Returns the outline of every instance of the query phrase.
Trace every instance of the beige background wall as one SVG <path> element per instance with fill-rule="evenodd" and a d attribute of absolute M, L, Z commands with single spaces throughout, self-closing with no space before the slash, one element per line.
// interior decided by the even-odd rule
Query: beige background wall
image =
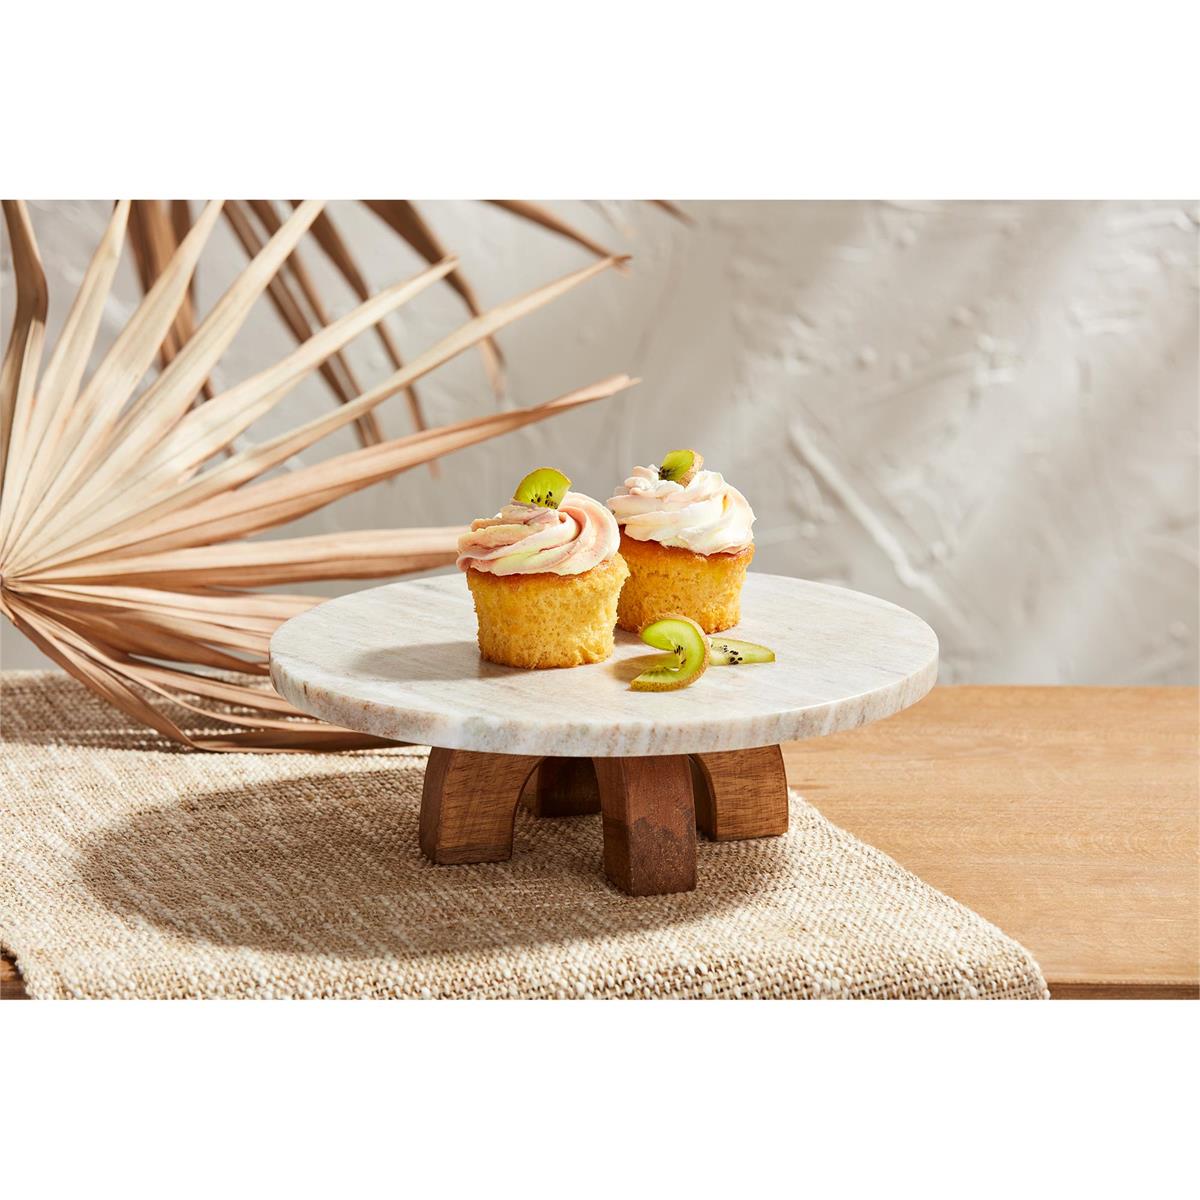
<path fill-rule="evenodd" d="M 509 361 L 509 403 L 531 404 L 622 369 L 645 378 L 635 392 L 445 459 L 439 482 L 420 469 L 312 516 L 298 531 L 459 522 L 496 509 L 526 468 L 547 463 L 566 467 L 580 488 L 603 498 L 628 469 L 678 445 L 694 445 L 749 496 L 759 516 L 757 569 L 839 582 L 882 595 L 923 615 L 940 635 L 946 681 L 1057 683 L 1195 683 L 1197 679 L 1197 205 L 1193 202 L 1027 203 L 693 203 L 690 229 L 646 205 L 565 203 L 558 210 L 606 244 L 635 255 L 629 277 L 605 276 L 500 336 Z M 430 202 L 423 208 L 488 304 L 525 290 L 588 261 L 578 248 L 478 203 Z M 107 215 L 103 202 L 34 205 L 57 324 Z M 418 263 L 374 218 L 351 203 L 332 207 L 375 287 L 412 274 Z M 431 376 L 421 390 L 431 420 L 455 420 L 494 405 L 475 355 Z M 265 301 L 224 361 L 219 381 L 231 384 L 291 346 Z M 462 319 L 452 292 L 420 297 L 394 324 L 403 348 L 417 351 Z M 244 258 L 223 226 L 200 277 L 201 307 L 211 304 Z M 289 421 L 334 402 L 315 380 L 284 405 Z M 44 662 L 5 624 L 1 649 L 6 669 Z M 361 378 L 376 381 L 387 371 L 372 339 L 351 351 Z M 107 322 L 114 330 L 138 294 L 127 265 Z M 339 313 L 352 303 L 318 255 L 309 254 Z M 389 433 L 408 430 L 403 400 L 396 397 L 380 411 Z M 1 275 L 7 328 L 12 294 L 7 249 Z"/>

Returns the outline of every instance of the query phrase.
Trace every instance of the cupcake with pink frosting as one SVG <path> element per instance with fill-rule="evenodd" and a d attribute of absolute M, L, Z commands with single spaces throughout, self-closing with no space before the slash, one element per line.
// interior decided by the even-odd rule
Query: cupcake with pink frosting
<path fill-rule="evenodd" d="M 620 595 L 618 622 L 620 628 L 635 632 L 668 615 L 688 616 L 710 634 L 730 628 L 740 621 L 740 594 L 754 550 L 752 527 L 755 517 L 746 497 L 717 472 L 703 469 L 703 457 L 695 450 L 675 450 L 665 456 L 660 466 L 636 467 L 608 502 L 621 531 L 620 549 L 631 575 Z"/>
<path fill-rule="evenodd" d="M 489 661 L 529 669 L 574 666 L 606 660 L 613 650 L 618 597 L 629 571 L 619 551 L 620 535 L 615 518 L 604 505 L 586 495 L 568 490 L 571 482 L 559 472 L 544 467 L 530 474 L 518 487 L 513 499 L 494 517 L 475 520 L 459 540 L 457 565 L 465 574 L 476 609 L 480 654 Z"/>

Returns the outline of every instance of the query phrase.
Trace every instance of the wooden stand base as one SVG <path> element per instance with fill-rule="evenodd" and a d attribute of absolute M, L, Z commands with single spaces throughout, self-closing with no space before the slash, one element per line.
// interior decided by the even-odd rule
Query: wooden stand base
<path fill-rule="evenodd" d="M 718 841 L 780 836 L 788 828 L 788 799 L 781 751 L 778 745 L 745 750 L 705 754 L 627 758 L 545 758 L 432 748 L 425 777 L 420 822 L 420 849 L 435 864 L 459 864 L 501 861 L 511 857 L 514 817 L 524 791 L 527 807 L 540 818 L 603 813 L 604 870 L 611 883 L 633 897 L 691 891 L 696 885 L 696 831 Z"/>

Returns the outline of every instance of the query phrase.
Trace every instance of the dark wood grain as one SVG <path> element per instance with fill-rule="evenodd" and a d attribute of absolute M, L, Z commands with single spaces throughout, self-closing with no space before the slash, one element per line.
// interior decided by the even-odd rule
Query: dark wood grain
<path fill-rule="evenodd" d="M 782 835 L 788 830 L 788 802 L 787 785 L 781 748 L 776 745 L 747 750 L 691 755 L 698 831 L 712 839 L 720 841 L 749 839 Z"/>
<path fill-rule="evenodd" d="M 690 768 L 686 755 L 594 760 L 602 804 L 605 874 L 614 885 L 631 896 L 660 895 L 694 890 L 696 880 L 696 827 Z"/>
<path fill-rule="evenodd" d="M 1200 984 L 1194 985 L 1163 984 L 1138 981 L 1069 983 L 1048 981 L 1052 999 L 1191 1000 L 1200 999 Z"/>
<path fill-rule="evenodd" d="M 590 758 L 545 757 L 540 762 L 531 787 L 526 790 L 526 805 L 535 816 L 559 818 L 593 814 L 601 811 L 600 793 L 595 770 Z"/>
<path fill-rule="evenodd" d="M 0 1000 L 30 999 L 21 976 L 14 959 L 6 953 L 0 951 Z"/>
<path fill-rule="evenodd" d="M 420 848 L 427 858 L 440 865 L 493 862 L 511 859 L 514 818 L 524 784 L 539 761 L 536 756 L 491 754 L 434 747 L 431 751 L 424 780 L 419 829 Z"/>

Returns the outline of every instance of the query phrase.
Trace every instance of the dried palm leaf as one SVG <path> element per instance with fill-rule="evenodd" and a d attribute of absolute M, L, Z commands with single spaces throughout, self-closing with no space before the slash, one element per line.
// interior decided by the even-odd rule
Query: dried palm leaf
<path fill-rule="evenodd" d="M 285 268 L 271 280 L 268 290 L 272 302 L 298 343 L 308 340 L 316 327 L 328 325 L 329 321 L 297 249 L 287 261 Z M 250 213 L 266 228 L 268 237 L 277 233 L 283 224 L 272 206 L 266 201 L 229 201 L 223 211 L 247 254 L 252 258 L 262 250 L 265 240 L 255 228 Z M 338 350 L 319 366 L 320 373 L 341 403 L 347 403 L 362 391 L 349 364 Z M 366 413 L 356 423 L 363 445 L 379 444 L 383 437 L 374 413 Z"/>
<path fill-rule="evenodd" d="M 547 208 L 529 201 L 519 200 L 489 200 L 488 203 L 541 226 L 572 241 L 598 256 L 603 257 L 610 256 L 612 252 L 564 221 Z"/>
<path fill-rule="evenodd" d="M 5 201 L 17 294 L 11 334 L 0 372 L 0 611 L 54 661 L 128 715 L 178 742 L 211 750 L 337 750 L 379 742 L 305 717 L 272 691 L 266 679 L 269 636 L 280 622 L 320 601 L 306 595 L 258 593 L 247 589 L 334 579 L 380 578 L 451 563 L 459 528 L 377 530 L 251 541 L 250 535 L 281 526 L 345 495 L 469 445 L 616 393 L 636 382 L 621 374 L 544 403 L 427 429 L 265 478 L 268 472 L 350 422 L 369 430 L 378 405 L 456 356 L 490 341 L 496 332 L 619 262 L 612 256 L 474 317 L 405 365 L 391 352 L 392 376 L 364 392 L 340 354 L 348 344 L 435 283 L 457 273 L 454 258 L 438 259 L 418 275 L 371 296 L 358 275 L 360 305 L 331 323 L 294 251 L 309 228 L 330 256 L 342 253 L 318 202 L 299 202 L 286 220 L 258 204 L 233 202 L 229 219 L 252 255 L 250 263 L 203 320 L 196 313 L 190 286 L 198 260 L 223 208 L 207 204 L 194 221 L 186 205 L 145 207 L 118 202 L 89 266 L 50 360 L 41 371 L 48 291 L 25 204 Z M 198 407 L 195 401 L 255 302 L 265 293 L 295 318 L 296 350 Z M 85 376 L 126 233 L 143 227 L 146 296 L 85 383 Z M 307 376 L 327 367 L 336 377 L 341 407 L 257 445 L 232 445 Z M 171 712 L 177 705 L 206 717 L 212 734 L 186 733 Z M 138 395 L 138 388 L 158 355 L 162 369 Z M 259 682 L 213 676 L 213 670 L 259 676 Z"/>
<path fill-rule="evenodd" d="M 26 425 L 33 415 L 30 399 L 41 358 L 48 306 L 47 287 L 32 228 L 24 205 L 16 201 L 3 201 L 3 210 L 12 248 L 14 269 L 18 282 L 16 307 L 9 341 L 0 371 L 0 485 L 6 482 L 10 447 L 23 467 L 27 462 L 24 443 L 28 440 Z M 3 498 L 0 498 L 0 512 L 3 508 Z M 16 424 L 19 413 L 22 423 Z"/>
<path fill-rule="evenodd" d="M 657 199 L 650 202 L 681 222 L 688 225 L 694 225 L 694 219 L 676 204 L 671 201 L 661 199 Z"/>
<path fill-rule="evenodd" d="M 313 326 L 326 324 L 324 306 L 296 250 L 286 272 L 274 278 L 269 295 L 288 328 L 299 342 L 309 335 Z M 430 265 L 450 257 L 437 235 L 412 200 L 362 200 L 365 205 Z M 569 240 L 602 259 L 616 258 L 613 252 L 542 205 L 527 200 L 492 200 L 486 202 Z M 368 298 L 367 281 L 330 216 L 323 211 L 311 225 L 311 235 L 361 301 Z M 280 220 L 274 202 L 264 200 L 228 202 L 225 214 L 245 250 L 252 255 L 262 243 L 248 214 L 253 214 L 270 234 L 277 230 Z M 339 354 L 321 367 L 321 374 L 340 402 L 359 392 L 348 364 Z M 479 344 L 487 375 L 498 397 L 504 390 L 504 362 L 499 346 L 489 337 Z M 140 244 L 151 236 L 146 222 L 134 221 L 129 232 L 138 262 L 156 262 L 161 256 L 152 245 Z M 445 282 L 457 292 L 473 317 L 482 312 L 474 290 L 459 268 L 448 274 Z M 177 243 L 190 220 L 186 201 L 171 201 L 169 221 Z M 368 414 L 356 422 L 361 443 L 366 446 L 382 440 L 374 414 Z M 375 330 L 392 365 L 399 370 L 403 364 L 399 350 L 382 320 Z M 418 431 L 426 428 L 418 397 L 411 387 L 405 390 L 413 422 Z M 654 200 L 650 202 L 681 222 L 692 223 L 690 217 L 670 201 Z M 167 219 L 157 216 L 154 234 L 163 243 Z M 141 275 L 145 286 L 155 277 L 143 271 Z M 436 476 L 436 463 L 430 461 L 429 470 Z M 158 208 L 158 202 L 134 202 Z"/>
<path fill-rule="evenodd" d="M 167 205 L 157 200 L 137 200 L 130 203 L 128 233 L 136 270 L 144 292 L 148 291 L 161 274 L 190 227 L 190 212 L 184 227 L 184 215 L 174 201 Z M 195 327 L 194 292 L 190 287 L 160 347 L 159 358 L 163 367 L 167 366 L 190 337 Z M 211 399 L 211 385 L 205 380 L 204 392 Z"/>
<path fill-rule="evenodd" d="M 370 294 L 368 284 L 350 253 L 340 233 L 328 213 L 323 211 L 312 225 L 310 231 L 314 239 L 360 300 L 366 301 Z M 398 371 L 404 365 L 397 346 L 385 323 L 381 320 L 375 327 L 375 331 L 388 358 Z M 418 430 L 424 430 L 426 426 L 416 389 L 410 385 L 405 391 L 413 421 Z M 436 473 L 436 463 L 430 462 L 430 470 Z M 300 201 L 292 201 L 294 208 Z"/>

